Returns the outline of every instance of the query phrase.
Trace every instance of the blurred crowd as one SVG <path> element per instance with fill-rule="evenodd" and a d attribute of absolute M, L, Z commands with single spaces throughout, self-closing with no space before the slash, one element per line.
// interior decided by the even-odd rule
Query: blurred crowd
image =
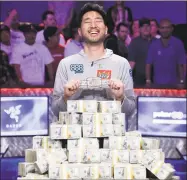
<path fill-rule="evenodd" d="M 20 23 L 19 19 L 19 15 L 15 8 L 8 13 L 7 17 L 0 27 L 0 83 L 1 87 L 34 87 L 38 86 L 53 87 L 56 72 L 60 61 L 66 57 L 80 52 L 83 48 L 84 43 L 78 32 L 77 14 L 75 10 L 72 10 L 72 14 L 66 26 L 57 26 L 55 15 L 53 11 L 46 10 L 42 15 L 42 23 L 38 25 L 30 23 Z M 133 14 L 130 8 L 126 7 L 123 1 L 116 1 L 115 5 L 109 8 L 106 14 L 108 25 L 108 33 L 105 38 L 104 45 L 107 48 L 113 50 L 114 53 L 127 59 L 129 62 L 133 71 L 134 87 L 184 87 L 186 78 L 186 66 L 187 54 L 186 54 L 183 42 L 172 34 L 174 27 L 172 23 L 169 19 L 163 19 L 158 23 L 156 19 L 147 18 L 137 19 L 133 19 Z"/>

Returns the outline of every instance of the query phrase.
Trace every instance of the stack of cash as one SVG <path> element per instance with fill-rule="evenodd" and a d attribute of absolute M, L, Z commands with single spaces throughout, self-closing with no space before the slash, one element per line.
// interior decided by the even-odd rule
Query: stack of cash
<path fill-rule="evenodd" d="M 165 155 L 160 148 L 160 143 L 158 139 L 142 137 L 141 132 L 135 131 L 125 132 L 126 125 L 125 114 L 121 112 L 121 103 L 117 101 L 110 101 L 80 100 L 74 101 L 72 100 L 67 102 L 67 112 L 59 112 L 59 120 L 50 124 L 50 136 L 37 136 L 33 137 L 33 148 L 25 150 L 25 162 L 19 163 L 18 168 L 18 180 L 33 179 L 83 179 L 83 180 L 94 179 L 147 179 L 146 170 L 150 171 L 157 179 L 169 179 L 178 180 L 178 176 L 174 176 L 175 169 L 169 164 L 165 163 Z M 103 144 L 103 148 L 100 149 L 100 139 L 104 139 Z"/>

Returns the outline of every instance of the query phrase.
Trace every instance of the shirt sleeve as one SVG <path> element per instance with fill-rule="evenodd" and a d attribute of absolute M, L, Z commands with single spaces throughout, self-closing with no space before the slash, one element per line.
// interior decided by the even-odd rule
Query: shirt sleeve
<path fill-rule="evenodd" d="M 136 45 L 134 40 L 132 40 L 128 48 L 129 52 L 128 50 L 128 61 L 131 61 L 136 62 Z"/>
<path fill-rule="evenodd" d="M 63 35 L 61 33 L 60 35 L 60 40 L 59 44 L 64 47 L 65 45 L 65 40 Z"/>
<path fill-rule="evenodd" d="M 44 45 L 40 45 L 42 46 L 42 56 L 44 59 L 45 66 L 46 65 L 52 63 L 54 60 L 51 54 L 47 48 L 47 47 L 44 46 Z"/>
<path fill-rule="evenodd" d="M 65 46 L 64 53 L 64 57 L 67 57 L 74 54 L 72 54 L 73 50 L 73 47 L 71 47 L 71 42 L 70 42 Z"/>
<path fill-rule="evenodd" d="M 121 79 L 124 84 L 124 97 L 125 97 L 122 103 L 122 112 L 124 112 L 127 116 L 131 115 L 134 111 L 136 107 L 136 99 L 134 94 L 133 85 L 132 70 L 130 66 L 130 65 L 126 59 L 122 69 L 122 75 Z"/>
<path fill-rule="evenodd" d="M 178 50 L 177 50 L 178 64 L 186 64 L 186 56 L 184 46 L 182 42 L 182 41 L 179 40 L 178 47 L 177 45 Z"/>
<path fill-rule="evenodd" d="M 21 64 L 21 59 L 22 61 L 23 57 L 20 51 L 16 46 L 15 48 L 13 48 L 10 59 L 10 64 Z"/>
<path fill-rule="evenodd" d="M 67 70 L 64 63 L 62 62 L 64 61 L 61 61 L 57 69 L 57 71 L 55 81 L 53 92 L 52 99 L 52 110 L 55 116 L 58 117 L 60 111 L 66 111 L 67 109 L 66 103 L 64 101 L 64 86 L 67 82 L 68 79 L 67 74 Z"/>
<path fill-rule="evenodd" d="M 36 43 L 43 44 L 44 40 L 45 41 L 43 33 L 43 29 L 42 31 L 39 31 L 36 35 Z"/>
<path fill-rule="evenodd" d="M 153 64 L 154 58 L 154 52 L 153 54 L 154 50 L 153 44 L 151 44 L 148 50 L 146 61 L 146 64 Z"/>

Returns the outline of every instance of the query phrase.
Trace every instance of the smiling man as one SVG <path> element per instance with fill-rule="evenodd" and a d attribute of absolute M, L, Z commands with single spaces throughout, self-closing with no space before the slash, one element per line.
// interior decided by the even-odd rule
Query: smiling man
<path fill-rule="evenodd" d="M 65 102 L 70 99 L 73 100 L 81 99 L 112 100 L 114 99 L 122 102 L 122 111 L 128 115 L 135 109 L 135 100 L 133 88 L 132 72 L 128 61 L 124 58 L 114 54 L 111 50 L 104 48 L 103 42 L 106 36 L 108 29 L 106 25 L 106 15 L 102 7 L 96 4 L 91 3 L 87 3 L 82 7 L 79 17 L 79 27 L 78 31 L 80 35 L 84 41 L 84 49 L 77 54 L 68 57 L 64 59 L 60 63 L 58 67 L 55 82 L 53 94 L 52 108 L 55 115 L 58 116 L 59 111 L 66 111 L 67 107 Z M 95 78 L 97 77 L 108 81 L 108 87 L 103 89 L 99 88 L 95 89 L 87 89 L 85 90 L 81 88 L 81 81 L 90 78 Z"/>

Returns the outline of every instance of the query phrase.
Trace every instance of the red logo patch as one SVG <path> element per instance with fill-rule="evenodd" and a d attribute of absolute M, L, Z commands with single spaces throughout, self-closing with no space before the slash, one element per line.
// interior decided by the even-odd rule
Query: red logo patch
<path fill-rule="evenodd" d="M 97 77 L 98 77 L 102 79 L 111 79 L 111 70 L 97 70 Z"/>

